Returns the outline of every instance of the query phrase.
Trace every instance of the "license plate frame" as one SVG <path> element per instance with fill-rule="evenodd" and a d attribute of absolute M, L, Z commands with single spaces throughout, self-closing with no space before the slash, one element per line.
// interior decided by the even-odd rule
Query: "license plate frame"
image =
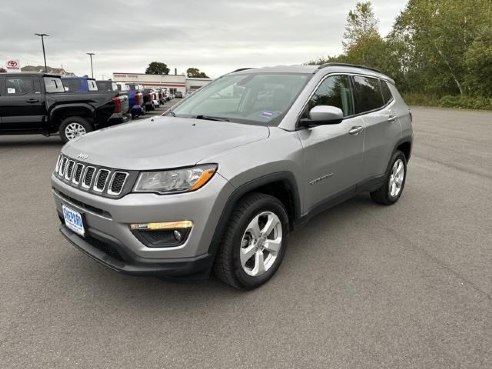
<path fill-rule="evenodd" d="M 62 208 L 64 221 L 67 228 L 68 228 L 75 233 L 83 237 L 85 236 L 85 224 L 84 220 L 83 213 L 79 212 L 68 206 L 62 204 Z"/>

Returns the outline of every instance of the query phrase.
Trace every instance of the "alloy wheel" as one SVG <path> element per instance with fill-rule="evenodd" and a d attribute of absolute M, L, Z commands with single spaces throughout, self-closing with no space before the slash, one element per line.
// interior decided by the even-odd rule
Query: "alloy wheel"
<path fill-rule="evenodd" d="M 255 216 L 248 225 L 241 240 L 240 257 L 241 265 L 244 272 L 250 276 L 255 277 L 261 276 L 269 270 L 274 264 L 282 245 L 282 224 L 278 216 L 274 213 L 270 211 L 265 211 Z"/>
<path fill-rule="evenodd" d="M 72 140 L 87 133 L 87 132 L 85 128 L 82 124 L 76 122 L 72 122 L 67 125 L 65 129 L 65 136 L 66 136 L 68 140 Z"/>
<path fill-rule="evenodd" d="M 389 194 L 392 198 L 396 198 L 401 192 L 404 180 L 405 172 L 405 167 L 402 159 L 397 159 L 393 165 L 390 176 L 389 181 L 389 186 L 388 188 Z"/>

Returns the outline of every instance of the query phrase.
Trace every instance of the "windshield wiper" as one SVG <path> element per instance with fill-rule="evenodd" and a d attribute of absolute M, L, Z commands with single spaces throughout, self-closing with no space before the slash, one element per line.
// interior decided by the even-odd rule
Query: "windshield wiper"
<path fill-rule="evenodd" d="M 222 121 L 229 122 L 229 119 L 224 118 L 220 117 L 217 117 L 205 115 L 199 115 L 195 116 L 195 119 L 209 120 L 214 121 Z"/>

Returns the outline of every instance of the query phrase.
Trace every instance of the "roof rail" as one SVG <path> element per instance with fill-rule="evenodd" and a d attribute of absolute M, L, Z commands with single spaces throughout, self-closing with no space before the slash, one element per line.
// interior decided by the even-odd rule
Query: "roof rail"
<path fill-rule="evenodd" d="M 382 74 L 384 73 L 375 68 L 365 66 L 361 65 L 345 63 L 331 62 L 327 63 L 325 63 L 319 66 L 318 69 L 322 69 L 326 67 L 333 66 L 339 66 L 352 67 L 361 68 L 377 72 Z"/>
<path fill-rule="evenodd" d="M 240 68 L 233 71 L 230 73 L 238 72 L 246 70 L 252 69 L 254 68 L 248 67 L 244 68 Z"/>

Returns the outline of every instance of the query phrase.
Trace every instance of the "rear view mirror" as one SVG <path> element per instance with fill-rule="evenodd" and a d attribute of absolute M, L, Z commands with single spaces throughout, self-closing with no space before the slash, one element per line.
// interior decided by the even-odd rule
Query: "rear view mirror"
<path fill-rule="evenodd" d="M 312 108 L 309 113 L 309 119 L 301 119 L 301 125 L 306 126 L 326 125 L 331 124 L 337 124 L 343 121 L 343 114 L 342 110 L 334 106 L 323 105 L 319 105 Z"/>
<path fill-rule="evenodd" d="M 312 108 L 309 113 L 310 119 L 314 122 L 328 122 L 333 124 L 340 123 L 343 119 L 343 114 L 342 110 L 338 108 L 333 106 L 328 106 L 320 105 Z"/>

